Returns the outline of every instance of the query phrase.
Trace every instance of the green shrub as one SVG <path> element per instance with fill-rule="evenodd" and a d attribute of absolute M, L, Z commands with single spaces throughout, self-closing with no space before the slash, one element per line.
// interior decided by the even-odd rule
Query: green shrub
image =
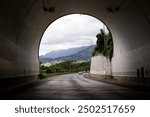
<path fill-rule="evenodd" d="M 40 73 L 39 75 L 38 73 L 38 78 L 40 79 L 44 79 L 45 78 L 44 74 Z"/>
<path fill-rule="evenodd" d="M 101 32 L 96 35 L 97 39 L 96 46 L 94 49 L 93 53 L 91 54 L 94 56 L 96 56 L 100 54 L 110 59 L 110 62 L 113 56 L 113 42 L 112 35 L 110 33 L 106 34 L 105 34 L 103 30 L 101 28 Z"/>

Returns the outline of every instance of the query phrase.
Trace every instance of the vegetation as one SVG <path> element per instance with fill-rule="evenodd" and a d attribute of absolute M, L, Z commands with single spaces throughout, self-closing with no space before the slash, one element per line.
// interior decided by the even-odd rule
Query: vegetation
<path fill-rule="evenodd" d="M 110 61 L 111 61 L 113 54 L 113 42 L 112 37 L 110 33 L 106 34 L 105 33 L 102 29 L 99 31 L 101 32 L 96 35 L 97 39 L 96 47 L 95 47 L 93 52 L 92 55 L 95 56 L 101 54 L 106 57 L 110 59 Z"/>
<path fill-rule="evenodd" d="M 57 73 L 63 73 L 70 72 L 68 73 L 83 71 L 89 71 L 90 69 L 90 62 L 84 62 L 80 63 L 75 61 L 63 61 L 65 62 L 58 63 L 54 65 L 47 67 L 41 64 L 40 65 L 40 74 L 44 74 Z"/>

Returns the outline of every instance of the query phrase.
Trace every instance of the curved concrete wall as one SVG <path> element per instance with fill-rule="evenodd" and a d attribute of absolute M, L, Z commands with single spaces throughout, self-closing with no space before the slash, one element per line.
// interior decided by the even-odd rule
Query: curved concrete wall
<path fill-rule="evenodd" d="M 109 28 L 112 34 L 114 41 L 114 56 L 112 60 L 112 65 L 113 75 L 120 76 L 125 75 L 136 76 L 136 69 L 142 67 L 146 69 L 150 70 L 150 38 L 150 8 L 149 6 L 150 2 L 146 0 L 126 0 L 123 4 L 121 0 L 72 0 L 45 0 L 46 6 L 55 8 L 55 12 L 44 12 L 43 7 L 42 0 L 16 0 L 10 1 L 6 0 L 2 0 L 0 3 L 0 66 L 0 78 L 4 78 L 25 76 L 34 75 L 38 74 L 39 67 L 38 66 L 38 50 L 42 34 L 44 32 L 48 25 L 61 16 L 73 13 L 83 13 L 88 14 L 94 16 L 103 21 Z M 107 12 L 109 7 L 113 8 L 113 12 Z M 120 10 L 115 10 L 116 6 L 120 6 Z"/>

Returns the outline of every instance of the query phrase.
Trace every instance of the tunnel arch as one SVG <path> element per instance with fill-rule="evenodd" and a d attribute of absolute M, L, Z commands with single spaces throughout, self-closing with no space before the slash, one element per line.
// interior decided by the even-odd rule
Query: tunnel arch
<path fill-rule="evenodd" d="M 149 6 L 150 2 L 146 0 L 132 0 L 127 0 L 121 5 L 122 1 L 118 0 L 112 0 L 114 1 L 106 0 L 74 0 L 76 1 L 65 0 L 61 1 L 57 0 L 45 0 L 47 7 L 54 7 L 56 11 L 52 12 L 44 12 L 43 7 L 42 0 L 32 0 L 28 1 L 24 0 L 17 0 L 13 1 L 1 1 L 0 8 L 1 17 L 0 20 L 0 50 L 1 54 L 0 59 L 0 80 L 10 79 L 23 78 L 22 82 L 17 84 L 25 83 L 25 81 L 29 81 L 33 78 L 30 77 L 36 77 L 39 71 L 38 62 L 38 46 L 43 32 L 48 25 L 50 23 L 59 17 L 68 14 L 77 13 L 81 13 L 90 14 L 101 20 L 105 22 L 111 31 L 114 41 L 114 56 L 112 60 L 112 68 L 113 76 L 117 78 L 124 77 L 134 79 L 136 76 L 136 70 L 143 68 L 146 70 L 150 71 L 150 61 L 149 63 L 150 55 L 150 39 L 149 41 L 150 33 L 150 8 Z M 150 73 L 149 71 L 146 77 L 150 77 Z M 15 42 L 17 38 L 17 43 Z"/>

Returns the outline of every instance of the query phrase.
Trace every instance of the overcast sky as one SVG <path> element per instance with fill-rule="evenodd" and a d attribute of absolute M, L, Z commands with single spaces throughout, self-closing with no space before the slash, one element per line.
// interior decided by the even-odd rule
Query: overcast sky
<path fill-rule="evenodd" d="M 42 39 L 40 46 L 39 55 L 43 55 L 51 51 L 55 51 L 58 50 L 71 48 L 76 47 L 86 46 L 96 44 L 96 34 L 98 34 L 99 33 L 101 28 L 103 28 L 103 23 L 101 22 L 97 19 L 93 17 L 86 15 L 74 14 L 72 15 L 68 15 L 60 18 L 55 21 L 48 27 L 43 36 Z"/>

